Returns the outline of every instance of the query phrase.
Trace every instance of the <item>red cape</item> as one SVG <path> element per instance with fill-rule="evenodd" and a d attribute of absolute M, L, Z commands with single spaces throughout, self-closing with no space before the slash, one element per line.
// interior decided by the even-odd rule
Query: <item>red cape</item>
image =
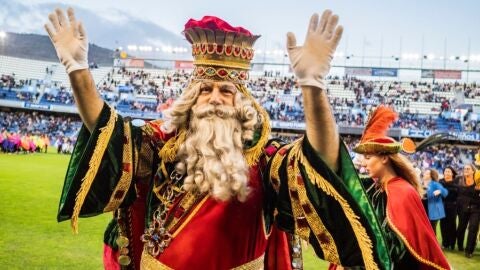
<path fill-rule="evenodd" d="M 390 180 L 386 185 L 387 199 L 387 219 L 388 223 L 391 228 L 403 242 L 412 256 L 421 263 L 419 269 L 451 269 L 445 256 L 442 251 L 431 226 L 420 199 L 420 197 L 414 187 L 405 180 L 399 177 Z"/>

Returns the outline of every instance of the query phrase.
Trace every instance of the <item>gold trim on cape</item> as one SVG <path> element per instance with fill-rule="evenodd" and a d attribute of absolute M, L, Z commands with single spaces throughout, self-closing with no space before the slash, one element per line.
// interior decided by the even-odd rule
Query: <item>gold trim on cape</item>
<path fill-rule="evenodd" d="M 88 193 L 97 173 L 106 149 L 113 132 L 118 115 L 110 106 L 110 115 L 109 119 L 107 123 L 103 128 L 99 128 L 100 133 L 97 140 L 94 150 L 89 162 L 89 167 L 84 177 L 81 181 L 81 185 L 76 195 L 75 202 L 71 219 L 71 225 L 74 233 L 78 233 L 78 219 L 80 212 L 85 200 Z"/>
<path fill-rule="evenodd" d="M 152 256 L 150 255 L 146 249 L 144 249 L 141 256 L 140 267 L 141 270 L 173 270 L 173 268 L 171 268 L 162 263 Z"/>
<path fill-rule="evenodd" d="M 293 164 L 288 166 L 288 184 L 293 213 L 295 218 L 296 233 L 304 239 L 308 241 L 311 229 L 321 248 L 326 260 L 339 265 L 341 264 L 339 254 L 334 240 L 332 236 L 325 226 L 307 197 L 307 193 L 304 184 L 298 184 L 298 181 L 305 181 L 301 175 L 298 163 L 292 159 L 296 153 L 298 147 L 295 143 L 288 157 L 287 161 L 293 160 Z M 297 221 L 300 218 L 305 218 L 310 227 L 299 228 Z M 298 195 L 298 199 L 291 195 L 296 192 Z M 305 208 L 309 208 L 311 211 L 305 211 Z M 320 236 L 325 239 L 319 239 Z"/>
<path fill-rule="evenodd" d="M 410 244 L 407 240 L 406 238 L 400 231 L 393 223 L 391 219 L 389 213 L 388 208 L 387 206 L 386 212 L 386 216 L 387 222 L 391 229 L 392 229 L 405 245 L 410 253 L 411 254 L 415 257 L 415 259 L 424 264 L 432 267 L 439 270 L 449 270 L 445 268 L 444 268 L 439 265 L 420 256 Z M 388 196 L 388 190 L 386 190 L 387 192 L 387 198 Z"/>
<path fill-rule="evenodd" d="M 290 147 L 288 144 L 278 149 L 274 155 L 271 162 L 270 169 L 270 178 L 273 178 L 279 181 L 280 181 L 279 172 L 279 170 L 283 161 L 285 154 L 282 155 L 282 154 L 278 152 L 283 151 L 287 152 Z"/>
<path fill-rule="evenodd" d="M 141 256 L 140 269 L 143 270 L 174 270 L 174 269 L 164 264 L 152 256 L 144 249 Z M 232 270 L 259 270 L 264 269 L 264 260 L 265 254 L 263 254 L 258 258 L 242 265 L 230 269 Z"/>
<path fill-rule="evenodd" d="M 264 260 L 265 254 L 263 254 L 263 255 L 256 259 L 240 266 L 231 269 L 234 270 L 257 270 L 264 269 Z"/>
<path fill-rule="evenodd" d="M 131 184 L 133 173 L 133 168 L 132 145 L 131 137 L 130 122 L 124 122 L 124 135 L 125 141 L 123 147 L 123 162 L 122 162 L 124 166 L 130 166 L 127 168 L 123 168 L 121 177 L 114 190 L 107 205 L 103 211 L 106 212 L 112 211 L 119 207 L 126 195 L 129 188 Z M 119 195 L 121 196 L 117 196 L 118 192 L 120 192 Z"/>
<path fill-rule="evenodd" d="M 159 151 L 159 155 L 164 163 L 170 163 L 175 161 L 180 145 L 185 142 L 186 138 L 186 131 L 182 128 L 176 135 L 168 140 L 167 141 Z"/>
<path fill-rule="evenodd" d="M 359 218 L 352 209 L 348 203 L 329 182 L 314 169 L 301 150 L 303 137 L 295 142 L 291 152 L 292 152 L 292 156 L 296 161 L 303 165 L 308 178 L 312 183 L 328 195 L 334 198 L 341 206 L 352 228 L 361 251 L 364 265 L 367 270 L 374 269 L 380 269 L 374 259 L 373 252 L 373 244 L 365 229 L 361 223 Z"/>

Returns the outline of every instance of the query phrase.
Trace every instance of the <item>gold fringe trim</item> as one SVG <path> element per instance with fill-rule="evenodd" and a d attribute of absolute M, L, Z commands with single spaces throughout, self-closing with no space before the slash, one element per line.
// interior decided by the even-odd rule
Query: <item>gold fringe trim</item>
<path fill-rule="evenodd" d="M 321 219 L 315 211 L 315 209 L 308 199 L 306 190 L 304 185 L 298 184 L 297 177 L 301 175 L 298 163 L 294 161 L 294 169 L 288 169 L 288 180 L 290 193 L 294 188 L 297 192 L 299 197 L 299 202 L 295 202 L 303 213 L 321 248 L 326 260 L 339 265 L 341 264 L 339 254 L 333 238 L 329 231 L 326 228 Z M 290 162 L 298 149 L 299 145 L 297 143 L 290 153 L 288 159 Z M 301 205 L 304 205 L 311 210 L 308 214 Z M 326 241 L 319 238 L 322 234 L 326 239 Z M 308 234 L 304 239 L 308 240 Z M 294 200 L 291 196 L 292 204 Z"/>
<path fill-rule="evenodd" d="M 79 190 L 76 195 L 71 221 L 71 225 L 74 233 L 78 233 L 78 218 L 88 192 L 92 184 L 97 173 L 109 141 L 113 132 L 118 115 L 111 107 L 110 109 L 110 116 L 107 125 L 99 129 L 100 131 L 94 150 L 89 162 L 89 168 L 86 173 L 84 178 L 81 181 L 81 186 Z"/>
<path fill-rule="evenodd" d="M 392 229 L 402 241 L 405 245 L 409 251 L 418 261 L 422 263 L 440 270 L 447 270 L 446 268 L 442 268 L 442 267 L 434 263 L 423 258 L 411 247 L 409 243 L 399 230 L 395 226 L 391 221 L 389 217 L 388 210 L 387 212 L 387 222 Z"/>
<path fill-rule="evenodd" d="M 103 211 L 106 212 L 112 211 L 118 208 L 124 199 L 131 184 L 133 173 L 133 168 L 132 145 L 130 129 L 130 122 L 124 122 L 124 132 L 125 142 L 123 148 L 123 158 L 122 164 L 129 164 L 130 168 L 127 171 L 123 170 L 120 179 L 111 195 L 110 199 L 108 203 L 105 207 Z M 117 192 L 121 192 L 121 196 L 117 196 Z"/>
<path fill-rule="evenodd" d="M 182 129 L 173 137 L 169 139 L 161 149 L 159 153 L 159 155 L 161 158 L 163 162 L 168 163 L 175 161 L 178 150 L 181 144 L 185 141 L 186 137 L 186 130 Z"/>
<path fill-rule="evenodd" d="M 148 251 L 144 248 L 141 256 L 140 267 L 141 270 L 173 270 L 175 269 L 171 268 L 166 265 L 162 263 L 154 257 L 149 254 Z"/>
<path fill-rule="evenodd" d="M 280 154 L 279 151 L 285 151 L 281 149 L 289 150 L 287 149 L 291 146 L 290 145 L 286 145 L 277 150 L 272 160 L 270 168 L 270 178 L 273 178 L 279 181 L 279 169 L 285 156 Z"/>
<path fill-rule="evenodd" d="M 299 220 L 306 219 L 302 209 L 300 201 L 295 198 L 292 194 L 296 189 L 297 184 L 296 183 L 297 179 L 296 178 L 297 176 L 295 170 L 287 168 L 288 180 L 290 200 L 291 200 L 292 213 L 294 217 L 295 223 L 295 234 L 299 235 L 302 238 L 308 240 L 311 230 L 309 226 L 302 227 L 298 225 Z"/>
<path fill-rule="evenodd" d="M 294 144 L 294 148 L 291 150 L 292 154 L 297 161 L 304 166 L 305 170 L 310 181 L 328 195 L 333 197 L 341 206 L 353 230 L 361 251 L 365 267 L 367 270 L 374 269 L 379 269 L 379 268 L 373 257 L 373 244 L 365 229 L 360 222 L 359 218 L 351 208 L 348 203 L 335 189 L 328 181 L 312 168 L 312 166 L 304 155 L 301 150 L 302 140 L 304 139 L 299 139 Z"/>
<path fill-rule="evenodd" d="M 250 166 L 257 164 L 261 155 L 263 154 L 265 146 L 267 145 L 271 130 L 271 128 L 268 114 L 262 106 L 260 106 L 250 93 L 244 84 L 237 84 L 237 88 L 251 101 L 255 109 L 259 112 L 262 119 L 262 128 L 261 132 L 260 137 L 257 142 L 253 147 L 249 148 L 244 151 L 244 155 L 247 163 Z"/>
<path fill-rule="evenodd" d="M 245 264 L 239 266 L 234 268 L 231 269 L 233 270 L 259 270 L 264 269 L 264 261 L 265 253 L 258 258 Z"/>
<path fill-rule="evenodd" d="M 174 269 L 164 264 L 151 255 L 144 249 L 141 256 L 140 269 L 143 270 L 174 270 Z M 237 267 L 232 268 L 231 270 L 259 270 L 264 269 L 264 260 L 265 254 L 262 254 L 259 258 L 244 264 Z"/>
<path fill-rule="evenodd" d="M 391 220 L 388 209 L 388 207 L 386 213 L 387 219 L 387 223 L 388 223 L 390 227 L 402 241 L 405 245 L 409 251 L 415 258 L 415 259 L 424 264 L 440 270 L 448 270 L 448 269 L 441 267 L 441 266 L 422 257 L 416 252 L 407 240 L 406 238 L 400 231 L 393 223 Z M 387 198 L 388 196 L 388 189 L 387 191 Z"/>

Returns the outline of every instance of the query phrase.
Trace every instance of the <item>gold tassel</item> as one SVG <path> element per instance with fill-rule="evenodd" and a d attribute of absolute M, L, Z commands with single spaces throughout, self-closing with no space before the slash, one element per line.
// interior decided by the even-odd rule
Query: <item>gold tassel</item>
<path fill-rule="evenodd" d="M 178 150 L 181 144 L 185 141 L 186 137 L 186 131 L 183 129 L 178 132 L 176 136 L 169 139 L 161 149 L 159 153 L 160 156 L 163 162 L 168 163 L 175 161 Z"/>
<path fill-rule="evenodd" d="M 110 116 L 106 126 L 100 128 L 100 133 L 97 140 L 94 150 L 89 162 L 89 167 L 84 177 L 81 181 L 81 186 L 76 195 L 74 208 L 71 220 L 71 225 L 74 233 L 78 233 L 78 218 L 86 197 L 94 180 L 97 173 L 109 141 L 113 132 L 118 115 L 111 107 L 110 109 Z"/>

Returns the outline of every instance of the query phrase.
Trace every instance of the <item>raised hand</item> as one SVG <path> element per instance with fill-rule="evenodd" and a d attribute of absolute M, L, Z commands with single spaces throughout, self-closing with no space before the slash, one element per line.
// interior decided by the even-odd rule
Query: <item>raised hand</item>
<path fill-rule="evenodd" d="M 56 50 L 59 60 L 65 67 L 68 74 L 76 70 L 88 69 L 88 62 L 87 58 L 88 54 L 88 40 L 85 31 L 81 22 L 76 21 L 73 8 L 69 8 L 67 11 L 68 17 L 68 21 L 64 12 L 60 9 L 56 9 L 54 13 L 49 14 L 50 23 L 45 24 L 45 28 Z"/>
<path fill-rule="evenodd" d="M 291 64 L 300 86 L 310 86 L 317 87 L 321 89 L 325 89 L 324 80 L 330 69 L 330 64 L 343 32 L 343 27 L 337 25 L 339 19 L 337 15 L 332 15 L 331 10 L 325 10 L 319 22 L 319 16 L 315 13 L 311 18 L 306 37 L 305 42 L 303 46 L 297 46 L 295 36 L 292 32 L 287 33 L 287 50 L 290 58 Z"/>
<path fill-rule="evenodd" d="M 99 96 L 90 72 L 88 69 L 88 40 L 85 31 L 81 22 L 76 21 L 73 9 L 67 9 L 68 20 L 63 10 L 56 9 L 54 13 L 49 14 L 50 23 L 45 24 L 45 28 L 54 46 L 60 61 L 65 67 L 69 77 L 75 99 L 76 104 L 83 122 L 89 131 L 93 131 L 98 120 L 100 114 L 104 105 L 104 101 Z"/>

